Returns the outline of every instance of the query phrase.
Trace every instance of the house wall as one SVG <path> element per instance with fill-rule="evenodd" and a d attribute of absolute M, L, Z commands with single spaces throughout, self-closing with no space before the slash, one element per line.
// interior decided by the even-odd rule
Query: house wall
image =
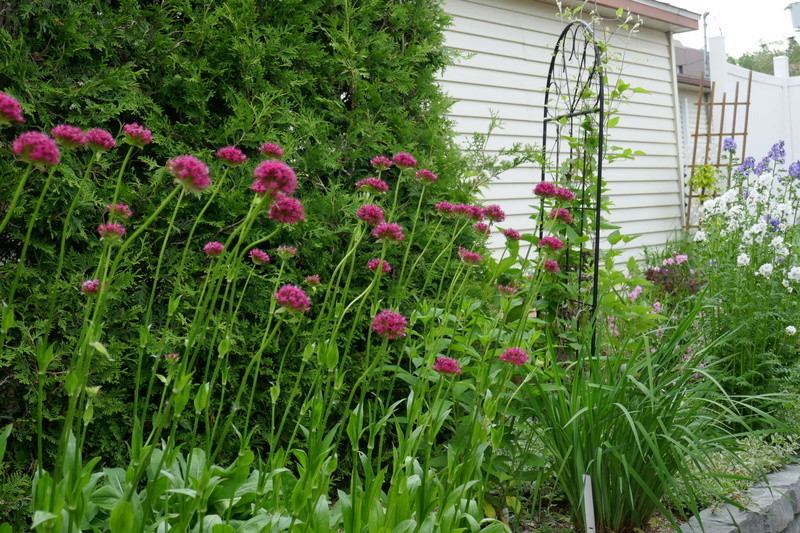
<path fill-rule="evenodd" d="M 505 126 L 489 140 L 488 151 L 495 152 L 516 142 L 541 145 L 544 88 L 552 50 L 565 23 L 558 18 L 556 4 L 527 0 L 446 0 L 445 8 L 453 17 L 452 27 L 446 32 L 447 45 L 463 52 L 464 58 L 442 74 L 440 82 L 445 92 L 456 99 L 450 115 L 465 147 L 474 132 L 487 132 L 491 111 L 496 112 Z M 676 115 L 677 85 L 674 78 L 670 36 L 663 31 L 643 28 L 628 42 L 619 37 L 612 40 L 611 53 L 625 53 L 621 77 L 632 86 L 645 88 L 650 94 L 638 94 L 620 107 L 620 122 L 611 132 L 609 145 L 645 151 L 645 155 L 603 167 L 613 205 L 609 220 L 622 226 L 622 232 L 641 236 L 627 245 L 627 252 L 640 253 L 643 246 L 663 244 L 681 225 L 681 181 L 679 147 L 679 119 Z M 534 231 L 535 223 L 530 219 L 533 187 L 540 179 L 540 170 L 532 165 L 525 165 L 502 174 L 485 192 L 487 202 L 498 203 L 509 215 L 506 226 L 522 231 Z M 502 247 L 502 239 L 495 235 L 490 243 L 494 247 Z M 611 83 L 616 83 L 616 75 L 611 73 Z"/>

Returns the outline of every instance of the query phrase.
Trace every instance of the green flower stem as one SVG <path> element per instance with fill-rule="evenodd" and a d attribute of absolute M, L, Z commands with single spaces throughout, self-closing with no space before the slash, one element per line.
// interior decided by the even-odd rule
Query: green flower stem
<path fill-rule="evenodd" d="M 20 198 L 34 165 L 29 163 L 26 169 L 17 184 L 17 186 L 0 225 L 0 234 L 2 234 L 11 218 Z"/>
<path fill-rule="evenodd" d="M 130 145 L 127 151 L 119 170 L 112 199 L 112 205 L 116 205 L 118 201 L 119 195 L 121 189 L 122 179 L 127 166 L 130 160 L 130 158 L 134 149 L 134 145 Z"/>
<path fill-rule="evenodd" d="M 405 286 L 401 283 L 404 279 L 405 270 L 408 258 L 411 252 L 420 213 L 426 190 L 424 184 L 419 198 L 415 213 L 413 218 L 412 227 L 408 240 L 402 262 L 398 278 L 401 282 L 400 288 Z"/>

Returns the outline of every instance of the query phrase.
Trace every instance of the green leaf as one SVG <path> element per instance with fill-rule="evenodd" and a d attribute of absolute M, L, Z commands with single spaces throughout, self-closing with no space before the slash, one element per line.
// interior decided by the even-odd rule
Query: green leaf
<path fill-rule="evenodd" d="M 14 325 L 15 321 L 14 312 L 11 307 L 4 307 L 2 315 L 2 327 L 0 328 L 4 334 Z"/>
<path fill-rule="evenodd" d="M 199 414 L 203 412 L 207 408 L 209 403 L 210 389 L 210 383 L 205 381 L 198 389 L 195 395 L 194 401 L 194 405 L 196 413 Z"/>
<path fill-rule="evenodd" d="M 218 355 L 220 358 L 225 356 L 228 352 L 230 347 L 230 341 L 228 337 L 226 337 L 219 343 L 218 348 Z"/>
<path fill-rule="evenodd" d="M 0 464 L 2 463 L 7 445 L 7 441 L 10 434 L 12 430 L 13 425 L 9 423 L 0 433 Z"/>
<path fill-rule="evenodd" d="M 108 361 L 113 362 L 114 360 L 110 355 L 108 351 L 104 345 L 98 341 L 94 341 L 89 343 L 89 347 L 90 346 L 100 353 L 106 357 Z"/>
<path fill-rule="evenodd" d="M 31 525 L 31 529 L 34 529 L 38 526 L 44 523 L 49 521 L 53 521 L 59 517 L 57 515 L 46 511 L 38 510 L 34 512 L 34 514 Z"/>
<path fill-rule="evenodd" d="M 109 528 L 111 533 L 128 533 L 133 531 L 134 513 L 132 503 L 126 500 L 120 500 L 112 512 L 109 521 Z"/>

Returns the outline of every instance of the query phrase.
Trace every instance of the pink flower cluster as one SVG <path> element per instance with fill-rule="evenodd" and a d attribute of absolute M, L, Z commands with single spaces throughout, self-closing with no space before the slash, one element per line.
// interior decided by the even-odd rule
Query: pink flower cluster
<path fill-rule="evenodd" d="M 383 194 L 388 192 L 389 188 L 387 183 L 379 178 L 375 177 L 371 177 L 358 181 L 355 185 L 356 189 L 364 189 L 373 194 Z"/>
<path fill-rule="evenodd" d="M 60 152 L 54 140 L 48 136 L 38 131 L 30 131 L 22 134 L 13 141 L 12 146 L 12 152 L 25 162 L 38 166 L 56 166 L 60 161 Z"/>
<path fill-rule="evenodd" d="M 392 223 L 382 222 L 375 227 L 371 233 L 372 236 L 379 240 L 384 240 L 394 242 L 400 242 L 404 240 L 405 236 L 403 232 L 403 228 L 397 223 Z"/>
<path fill-rule="evenodd" d="M 314 274 L 316 275 L 312 275 L 306 276 L 305 280 L 307 284 L 313 286 L 317 286 L 321 285 L 321 276 L 318 274 Z"/>
<path fill-rule="evenodd" d="M 687 261 L 688 261 L 688 255 L 678 254 L 672 257 L 665 259 L 662 263 L 663 266 L 672 265 L 680 265 Z"/>
<path fill-rule="evenodd" d="M 561 270 L 556 260 L 550 259 L 548 259 L 550 260 L 545 261 L 544 266 L 545 271 L 552 273 L 557 273 Z"/>
<path fill-rule="evenodd" d="M 104 152 L 116 147 L 116 142 L 111 133 L 106 130 L 97 128 L 93 128 L 85 132 L 86 143 L 89 147 L 91 149 L 97 152 Z"/>
<path fill-rule="evenodd" d="M 356 215 L 359 219 L 373 226 L 385 221 L 385 216 L 383 210 L 378 206 L 374 204 L 365 204 L 358 208 Z"/>
<path fill-rule="evenodd" d="M 386 170 L 392 166 L 392 161 L 387 157 L 383 155 L 374 157 L 370 161 L 370 165 L 377 170 L 380 171 Z"/>
<path fill-rule="evenodd" d="M 126 233 L 126 229 L 121 224 L 117 223 L 109 223 L 98 226 L 97 230 L 100 235 L 102 239 L 111 242 L 121 239 Z"/>
<path fill-rule="evenodd" d="M 486 236 L 490 235 L 491 231 L 489 225 L 483 222 L 477 222 L 472 227 L 475 232 L 481 235 Z"/>
<path fill-rule="evenodd" d="M 564 201 L 570 201 L 576 198 L 574 193 L 570 189 L 563 187 L 559 187 L 551 182 L 542 181 L 537 184 L 533 190 L 534 195 L 544 198 L 558 198 Z"/>
<path fill-rule="evenodd" d="M 396 166 L 402 169 L 416 167 L 417 161 L 413 156 L 407 153 L 403 152 L 399 152 L 393 156 L 392 161 Z"/>
<path fill-rule="evenodd" d="M 500 360 L 515 366 L 520 366 L 530 361 L 530 357 L 526 351 L 518 347 L 510 347 L 503 352 L 499 357 Z"/>
<path fill-rule="evenodd" d="M 389 340 L 406 337 L 407 320 L 402 314 L 386 309 L 375 316 L 372 323 L 371 328 L 378 335 Z"/>
<path fill-rule="evenodd" d="M 484 216 L 493 222 L 502 222 L 506 219 L 506 214 L 499 205 L 494 204 L 490 204 L 483 209 Z"/>
<path fill-rule="evenodd" d="M 274 197 L 280 194 L 287 196 L 292 196 L 296 190 L 297 184 L 297 178 L 295 172 L 287 165 L 281 161 L 272 159 L 261 162 L 253 172 L 255 179 L 250 188 L 253 191 L 258 194 L 265 194 Z"/>
<path fill-rule="evenodd" d="M 233 146 L 228 146 L 218 150 L 214 155 L 224 164 L 231 167 L 236 167 L 247 161 L 246 155 L 239 149 Z"/>
<path fill-rule="evenodd" d="M 641 294 L 642 294 L 643 290 L 641 286 L 637 285 L 629 294 L 628 296 L 631 302 L 635 302 Z"/>
<path fill-rule="evenodd" d="M 81 285 L 80 291 L 84 293 L 91 294 L 98 292 L 100 287 L 100 280 L 98 279 L 85 280 Z"/>
<path fill-rule="evenodd" d="M 12 123 L 25 123 L 20 103 L 16 99 L 4 92 L 0 92 L 0 126 L 6 126 Z"/>
<path fill-rule="evenodd" d="M 269 209 L 268 215 L 271 220 L 282 223 L 290 224 L 294 224 L 301 221 L 305 221 L 305 214 L 304 209 L 300 201 L 294 198 L 279 195 Z"/>
<path fill-rule="evenodd" d="M 518 241 L 521 239 L 521 235 L 519 231 L 509 228 L 502 231 L 503 234 L 506 238 L 507 240 L 514 241 Z"/>
<path fill-rule="evenodd" d="M 73 149 L 87 145 L 86 137 L 80 128 L 71 125 L 61 124 L 51 129 L 51 133 L 57 143 L 67 149 Z"/>
<path fill-rule="evenodd" d="M 166 165 L 167 170 L 175 177 L 177 182 L 191 192 L 200 192 L 208 188 L 211 184 L 211 180 L 208 167 L 196 157 L 191 155 L 182 155 L 168 161 Z"/>
<path fill-rule="evenodd" d="M 568 224 L 573 222 L 572 216 L 569 210 L 564 208 L 555 208 L 549 213 L 548 217 L 551 219 L 556 219 L 560 221 Z"/>
<path fill-rule="evenodd" d="M 123 128 L 123 134 L 127 143 L 141 148 L 153 141 L 152 132 L 147 128 L 136 123 L 125 124 Z"/>
<path fill-rule="evenodd" d="M 283 259 L 287 259 L 292 258 L 297 255 L 298 251 L 296 247 L 285 245 L 281 245 L 276 248 L 276 253 Z"/>
<path fill-rule="evenodd" d="M 257 264 L 265 264 L 270 263 L 271 259 L 267 253 L 260 249 L 256 248 L 250 250 L 249 255 L 252 261 Z"/>
<path fill-rule="evenodd" d="M 461 249 L 459 255 L 461 260 L 466 264 L 471 266 L 475 266 L 480 264 L 483 260 L 480 254 L 465 249 Z"/>
<path fill-rule="evenodd" d="M 309 297 L 299 286 L 288 284 L 281 287 L 273 296 L 278 305 L 290 311 L 300 313 L 308 312 L 310 310 L 311 302 Z"/>
<path fill-rule="evenodd" d="M 416 178 L 421 181 L 427 183 L 432 183 L 438 181 L 438 176 L 430 170 L 422 169 L 415 174 Z"/>
<path fill-rule="evenodd" d="M 267 142 L 262 144 L 259 148 L 259 152 L 267 158 L 272 159 L 284 159 L 284 150 L 279 145 L 272 143 Z"/>
<path fill-rule="evenodd" d="M 133 214 L 131 209 L 128 205 L 121 203 L 116 204 L 110 204 L 106 206 L 106 209 L 112 217 L 130 218 Z"/>
<path fill-rule="evenodd" d="M 517 288 L 512 286 L 498 285 L 497 287 L 499 291 L 500 292 L 505 295 L 512 296 L 518 293 L 518 289 Z"/>
<path fill-rule="evenodd" d="M 442 356 L 438 356 L 435 361 L 433 365 L 433 369 L 438 372 L 445 374 L 457 375 L 462 373 L 461 367 L 457 360 L 447 357 Z"/>
<path fill-rule="evenodd" d="M 390 264 L 386 261 L 378 258 L 375 258 L 370 260 L 367 264 L 367 268 L 374 272 L 379 268 L 383 271 L 381 272 L 386 273 L 390 272 L 392 268 Z"/>
<path fill-rule="evenodd" d="M 548 248 L 552 250 L 559 250 L 563 248 L 565 243 L 556 237 L 552 236 L 543 236 L 539 241 L 538 246 L 541 248 Z"/>
<path fill-rule="evenodd" d="M 203 252 L 209 257 L 215 257 L 221 255 L 224 251 L 225 248 L 223 244 L 217 241 L 212 241 L 203 246 Z"/>
<path fill-rule="evenodd" d="M 616 323 L 617 317 L 609 316 L 607 319 L 608 327 L 609 331 L 613 337 L 619 337 L 620 333 L 617 327 Z"/>

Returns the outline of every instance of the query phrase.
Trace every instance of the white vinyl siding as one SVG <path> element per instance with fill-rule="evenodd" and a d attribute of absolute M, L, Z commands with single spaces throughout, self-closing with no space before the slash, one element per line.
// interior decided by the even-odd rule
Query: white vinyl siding
<path fill-rule="evenodd" d="M 446 0 L 445 7 L 454 20 L 446 33 L 447 45 L 463 52 L 461 60 L 442 74 L 440 81 L 443 90 L 456 100 L 450 114 L 463 145 L 476 133 L 486 133 L 492 110 L 503 120 L 503 128 L 496 131 L 486 148 L 493 153 L 516 142 L 541 145 L 543 92 L 553 46 L 566 23 L 559 19 L 555 3 L 526 0 Z M 680 227 L 681 216 L 679 163 L 669 35 L 662 31 L 642 27 L 631 40 L 612 39 L 612 53 L 624 53 L 625 61 L 622 78 L 632 86 L 645 88 L 649 94 L 639 94 L 621 107 L 619 124 L 612 130 L 609 145 L 645 151 L 646 155 L 604 166 L 604 173 L 614 205 L 608 219 L 621 226 L 624 233 L 642 235 L 627 246 L 630 253 L 638 253 L 644 245 L 663 244 L 671 233 Z M 530 232 L 536 228 L 531 219 L 532 187 L 540 180 L 540 170 L 531 164 L 505 172 L 484 194 L 486 202 L 499 204 L 509 215 L 503 226 Z M 490 243 L 495 248 L 502 247 L 502 236 L 494 235 Z M 613 84 L 618 77 L 612 72 L 609 78 Z"/>

